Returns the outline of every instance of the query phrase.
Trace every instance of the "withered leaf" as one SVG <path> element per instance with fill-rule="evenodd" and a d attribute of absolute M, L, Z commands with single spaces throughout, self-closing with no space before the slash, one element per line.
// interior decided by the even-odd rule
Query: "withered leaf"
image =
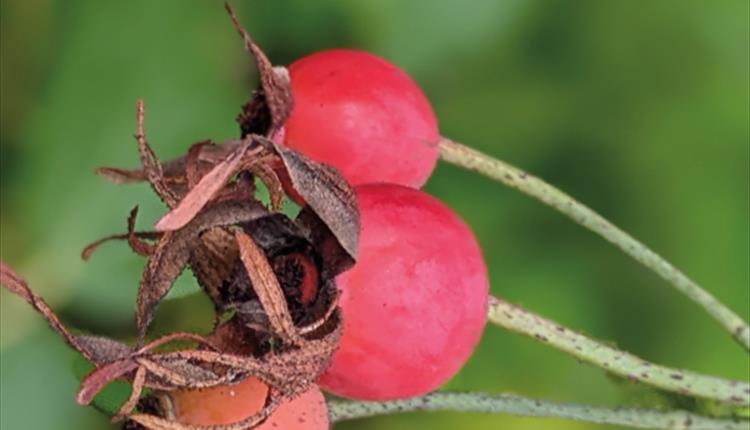
<path fill-rule="evenodd" d="M 185 172 L 188 188 L 191 189 L 196 185 L 203 175 L 201 168 L 200 157 L 204 147 L 214 144 L 210 141 L 202 141 L 191 145 L 185 158 Z"/>
<path fill-rule="evenodd" d="M 208 206 L 197 215 L 183 228 L 165 233 L 157 245 L 155 251 L 149 258 L 141 280 L 136 302 L 137 308 L 136 315 L 137 337 L 140 344 L 143 340 L 147 329 L 152 319 L 157 305 L 167 293 L 176 279 L 184 269 L 189 260 L 193 244 L 197 239 L 200 233 L 212 227 L 225 226 L 249 221 L 258 217 L 265 216 L 268 212 L 260 203 L 251 200 L 235 201 L 230 200 Z"/>
<path fill-rule="evenodd" d="M 112 381 L 119 378 L 136 369 L 138 365 L 134 360 L 130 358 L 119 360 L 95 368 L 82 382 L 76 397 L 76 401 L 81 405 L 88 405 L 101 390 Z"/>
<path fill-rule="evenodd" d="M 140 344 L 145 337 L 146 331 L 152 320 L 155 308 L 169 290 L 176 279 L 184 269 L 190 256 L 190 244 L 179 231 L 165 233 L 157 245 L 152 255 L 150 256 L 143 274 L 137 296 L 136 305 L 137 309 L 136 316 L 137 336 Z"/>
<path fill-rule="evenodd" d="M 305 229 L 308 233 L 316 251 L 322 260 L 321 269 L 321 276 L 325 279 L 334 279 L 338 274 L 342 273 L 352 267 L 356 260 L 343 247 L 340 241 L 333 234 L 329 228 L 309 206 L 305 206 L 300 212 L 296 219 L 297 224 Z"/>
<path fill-rule="evenodd" d="M 100 167 L 95 170 L 95 174 L 96 174 L 115 184 L 124 184 L 136 182 L 140 182 L 146 180 L 146 176 L 143 170 L 134 170 L 111 167 Z"/>
<path fill-rule="evenodd" d="M 0 260 L 0 284 L 11 292 L 21 297 L 43 316 L 51 327 L 66 340 L 69 345 L 79 352 L 87 359 L 97 364 L 101 358 L 96 350 L 96 342 L 86 337 L 81 338 L 70 333 L 47 303 L 30 289 L 26 281 L 17 274 L 5 263 Z"/>
<path fill-rule="evenodd" d="M 154 190 L 169 207 L 173 207 L 177 204 L 179 200 L 165 180 L 161 164 L 146 140 L 144 129 L 144 104 L 142 100 L 138 100 L 136 104 L 136 138 L 141 161 L 146 177 Z"/>
<path fill-rule="evenodd" d="M 141 182 L 146 180 L 147 176 L 143 168 L 137 169 L 127 169 L 112 167 L 100 167 L 95 170 L 96 174 L 113 183 L 118 184 L 125 184 L 135 182 Z M 245 143 L 243 140 L 231 140 L 219 145 L 202 145 L 197 158 L 199 162 L 212 165 L 217 163 L 224 159 L 229 154 Z M 172 183 L 180 183 L 185 182 L 187 156 L 183 156 L 161 163 L 162 171 L 165 181 Z"/>
<path fill-rule="evenodd" d="M 133 353 L 133 349 L 128 345 L 123 343 L 103 336 L 85 335 L 79 335 L 75 337 L 81 349 L 86 351 L 90 356 L 93 363 L 98 366 L 126 358 Z"/>
<path fill-rule="evenodd" d="M 145 384 L 146 380 L 147 371 L 145 367 L 139 367 L 136 371 L 133 381 L 130 395 L 124 404 L 120 408 L 116 414 L 112 417 L 111 421 L 116 422 L 123 419 L 136 407 Z"/>
<path fill-rule="evenodd" d="M 190 259 L 190 268 L 199 284 L 209 296 L 217 308 L 221 309 L 222 298 L 221 289 L 233 273 L 238 255 L 238 251 L 234 235 L 226 228 L 216 227 L 204 231 L 200 237 L 200 243 L 193 249 Z"/>
<path fill-rule="evenodd" d="M 104 243 L 115 240 L 128 240 L 132 237 L 140 239 L 155 240 L 160 238 L 164 233 L 160 232 L 146 231 L 136 232 L 110 235 L 97 240 L 87 245 L 81 252 L 81 258 L 85 261 L 89 260 L 95 251 Z M 145 256 L 150 255 L 152 250 L 147 253 L 139 255 Z M 154 245 L 148 244 L 149 248 Z"/>
<path fill-rule="evenodd" d="M 208 173 L 202 177 L 195 187 L 193 187 L 177 206 L 158 221 L 155 227 L 157 231 L 171 231 L 181 228 L 190 221 L 227 182 L 237 172 L 247 156 L 260 151 L 261 147 L 257 146 L 251 149 L 251 139 L 246 145 L 234 151 L 226 159 L 219 163 Z"/>
<path fill-rule="evenodd" d="M 356 256 L 360 225 L 358 209 L 353 189 L 337 170 L 327 165 L 315 161 L 281 144 L 266 140 L 266 144 L 272 145 L 282 160 L 295 189 L 329 229 L 341 246 L 349 255 L 352 259 L 356 260 Z"/>
<path fill-rule="evenodd" d="M 259 72 L 261 84 L 265 98 L 265 103 L 270 113 L 271 121 L 271 127 L 264 134 L 268 136 L 272 135 L 283 126 L 291 111 L 293 102 L 292 93 L 287 70 L 282 67 L 274 67 L 263 51 L 255 44 L 247 32 L 240 24 L 231 7 L 227 2 L 226 7 L 235 27 L 243 39 L 245 44 L 245 48 L 251 53 L 255 60 Z"/>
<path fill-rule="evenodd" d="M 288 342 L 298 345 L 302 343 L 302 339 L 297 332 L 289 312 L 284 294 L 273 270 L 262 250 L 248 234 L 238 230 L 235 235 L 239 248 L 241 258 L 254 289 L 275 333 Z"/>

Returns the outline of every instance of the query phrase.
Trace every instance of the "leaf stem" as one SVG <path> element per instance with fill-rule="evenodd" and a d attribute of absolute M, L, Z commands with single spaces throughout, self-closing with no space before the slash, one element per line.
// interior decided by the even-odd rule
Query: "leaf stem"
<path fill-rule="evenodd" d="M 444 137 L 439 142 L 440 155 L 443 160 L 456 165 L 482 174 L 530 196 L 554 208 L 572 219 L 579 224 L 600 235 L 640 263 L 654 271 L 693 301 L 701 306 L 735 338 L 746 350 L 750 351 L 750 328 L 744 320 L 662 257 L 634 238 L 608 221 L 597 213 L 565 193 L 542 180 L 516 167 Z"/>
<path fill-rule="evenodd" d="M 715 400 L 720 402 L 744 406 L 750 405 L 750 384 L 701 374 L 685 370 L 671 368 L 651 363 L 629 353 L 601 343 L 519 307 L 490 296 L 489 301 L 488 318 L 490 322 L 517 333 L 528 336 L 574 356 L 583 361 L 630 380 L 684 395 Z"/>
<path fill-rule="evenodd" d="M 665 429 L 669 430 L 686 429 L 719 430 L 747 430 L 748 421 L 723 418 L 710 418 L 683 411 L 661 411 L 645 409 L 616 409 L 576 404 L 551 402 L 526 398 L 511 394 L 497 394 L 436 392 L 425 396 L 410 399 L 376 403 L 370 402 L 331 400 L 328 404 L 331 421 L 336 422 L 385 414 L 415 411 L 454 411 L 507 414 L 518 416 L 560 418 L 594 423 L 629 426 L 635 428 Z"/>

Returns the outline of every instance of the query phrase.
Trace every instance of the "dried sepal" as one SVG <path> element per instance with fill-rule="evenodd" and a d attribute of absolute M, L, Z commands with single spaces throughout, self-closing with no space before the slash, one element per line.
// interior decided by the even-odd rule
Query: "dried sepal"
<path fill-rule="evenodd" d="M 255 44 L 247 32 L 240 24 L 231 7 L 226 3 L 226 8 L 236 29 L 243 39 L 246 48 L 254 58 L 259 72 L 263 98 L 270 115 L 270 130 L 264 130 L 261 134 L 268 136 L 272 135 L 281 128 L 291 112 L 293 101 L 291 88 L 288 73 L 284 67 L 274 67 L 263 51 Z M 255 94 L 260 95 L 260 91 Z"/>
<path fill-rule="evenodd" d="M 352 259 L 356 259 L 356 253 L 359 234 L 359 214 L 355 196 L 351 186 L 336 169 L 329 166 L 315 161 L 283 145 L 272 142 L 267 142 L 272 145 L 282 160 L 292 182 L 293 187 L 302 197 L 306 203 L 318 216 L 329 229 Z"/>
<path fill-rule="evenodd" d="M 131 393 L 126 401 L 111 419 L 112 422 L 117 422 L 123 420 L 137 405 L 144 387 L 145 386 L 147 371 L 145 367 L 138 367 L 134 376 L 131 389 Z"/>
<path fill-rule="evenodd" d="M 252 140 L 248 139 L 246 145 L 234 151 L 225 159 L 219 163 L 199 181 L 178 204 L 174 209 L 161 218 L 157 223 L 155 227 L 157 231 L 172 231 L 183 227 L 214 197 L 233 175 L 237 173 L 247 158 L 257 154 L 264 148 L 252 144 Z"/>
<path fill-rule="evenodd" d="M 157 305 L 167 293 L 190 259 L 192 247 L 200 233 L 210 228 L 235 224 L 248 221 L 267 214 L 265 208 L 257 202 L 251 201 L 226 201 L 207 207 L 196 216 L 182 229 L 165 233 L 160 240 L 148 261 L 142 277 L 137 296 L 136 307 L 136 315 L 137 337 L 140 344 L 143 340 Z"/>
<path fill-rule="evenodd" d="M 136 104 L 136 132 L 135 136 L 138 144 L 138 148 L 141 161 L 145 175 L 154 190 L 165 203 L 170 207 L 174 207 L 180 199 L 177 196 L 164 178 L 162 167 L 155 154 L 147 142 L 144 129 L 144 104 L 142 100 L 138 100 Z"/>
<path fill-rule="evenodd" d="M 264 310 L 274 333 L 280 336 L 285 341 L 297 345 L 302 344 L 302 339 L 297 332 L 288 309 L 286 301 L 277 277 L 263 252 L 250 236 L 240 230 L 234 234 L 240 250 L 240 258 L 244 265 L 253 287 Z"/>
<path fill-rule="evenodd" d="M 96 368 L 85 377 L 77 394 L 76 400 L 79 405 L 88 405 L 93 399 L 106 385 L 115 380 L 123 377 L 127 374 L 137 369 L 138 365 L 133 358 L 130 357 L 112 362 Z"/>
<path fill-rule="evenodd" d="M 108 181 L 115 184 L 124 184 L 146 181 L 146 176 L 143 170 L 141 169 L 134 170 L 111 167 L 99 167 L 95 169 L 95 174 L 102 177 Z"/>
<path fill-rule="evenodd" d="M 200 158 L 205 146 L 216 146 L 210 140 L 208 141 L 203 141 L 192 144 L 188 150 L 187 154 L 185 157 L 185 176 L 188 188 L 191 189 L 197 184 L 206 172 L 203 168 Z"/>
<path fill-rule="evenodd" d="M 126 240 L 133 251 L 139 255 L 144 256 L 148 256 L 152 254 L 155 246 L 145 240 L 157 240 L 164 234 L 160 232 L 135 232 L 135 222 L 138 211 L 138 205 L 131 210 L 127 220 L 127 233 L 123 234 L 117 234 L 104 237 L 86 246 L 81 253 L 81 257 L 84 261 L 88 260 L 91 256 L 98 248 L 101 244 L 114 240 Z"/>
<path fill-rule="evenodd" d="M 48 323 L 57 333 L 61 335 L 70 346 L 79 352 L 88 360 L 96 363 L 99 354 L 90 349 L 102 344 L 89 338 L 83 340 L 69 332 L 46 302 L 40 297 L 35 294 L 29 287 L 26 281 L 22 278 L 5 263 L 0 260 L 0 284 L 9 291 L 21 297 L 43 316 Z"/>

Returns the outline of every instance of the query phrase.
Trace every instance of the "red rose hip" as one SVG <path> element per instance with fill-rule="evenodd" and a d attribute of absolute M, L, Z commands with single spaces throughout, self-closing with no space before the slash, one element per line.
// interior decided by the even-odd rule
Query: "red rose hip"
<path fill-rule="evenodd" d="M 170 394 L 175 418 L 179 423 L 196 426 L 205 426 L 226 425 L 238 422 L 259 412 L 263 407 L 268 391 L 268 386 L 257 378 L 251 377 L 236 384 L 205 389 L 176 391 Z M 329 430 L 328 410 L 324 398 L 318 386 L 312 386 L 308 391 L 293 399 L 282 403 L 265 422 L 253 428 L 257 430 L 283 429 L 288 430 Z"/>
<path fill-rule="evenodd" d="M 435 166 L 438 155 L 437 142 L 439 136 L 436 119 L 429 103 L 420 89 L 408 75 L 387 61 L 368 53 L 350 50 L 331 50 L 320 52 L 301 58 L 289 66 L 294 103 L 292 112 L 285 125 L 284 144 L 317 160 L 334 166 L 353 184 L 388 182 L 419 188 L 425 183 Z"/>
<path fill-rule="evenodd" d="M 421 395 L 437 388 L 458 372 L 471 354 L 480 338 L 485 323 L 488 291 L 487 273 L 480 249 L 472 232 L 461 219 L 440 201 L 420 191 L 392 184 L 374 184 L 355 187 L 361 214 L 361 229 L 357 264 L 337 278 L 337 284 L 341 291 L 340 304 L 343 314 L 343 336 L 330 368 L 319 380 L 321 387 L 340 396 L 365 400 L 389 400 Z"/>

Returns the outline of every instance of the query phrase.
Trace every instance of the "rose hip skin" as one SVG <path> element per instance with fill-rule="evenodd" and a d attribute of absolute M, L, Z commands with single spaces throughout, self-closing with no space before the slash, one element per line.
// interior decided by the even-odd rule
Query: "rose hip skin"
<path fill-rule="evenodd" d="M 332 366 L 318 381 L 321 387 L 335 394 L 354 399 L 383 401 L 422 395 L 437 388 L 458 372 L 471 354 L 480 338 L 485 323 L 488 289 L 487 274 L 480 249 L 470 229 L 447 207 L 436 199 L 420 191 L 392 184 L 374 184 L 355 187 L 361 215 L 361 229 L 357 264 L 337 278 L 344 325 L 340 347 L 334 354 Z"/>
<path fill-rule="evenodd" d="M 235 385 L 216 387 L 208 389 L 180 391 L 170 394 L 176 420 L 184 424 L 206 426 L 235 423 L 260 411 L 265 401 L 268 390 L 268 386 L 256 378 L 250 377 Z M 265 422 L 253 429 L 258 430 L 284 429 L 289 430 L 329 430 L 329 423 L 327 409 L 324 397 L 316 385 L 293 400 L 282 403 Z"/>
<path fill-rule="evenodd" d="M 335 166 L 351 184 L 378 182 L 390 182 L 418 188 L 425 183 L 435 166 L 438 155 L 437 142 L 439 136 L 436 119 L 429 103 L 420 89 L 408 75 L 387 61 L 368 53 L 350 50 L 331 50 L 320 52 L 301 58 L 289 66 L 294 103 L 292 112 L 285 125 L 284 143 L 316 160 Z"/>

